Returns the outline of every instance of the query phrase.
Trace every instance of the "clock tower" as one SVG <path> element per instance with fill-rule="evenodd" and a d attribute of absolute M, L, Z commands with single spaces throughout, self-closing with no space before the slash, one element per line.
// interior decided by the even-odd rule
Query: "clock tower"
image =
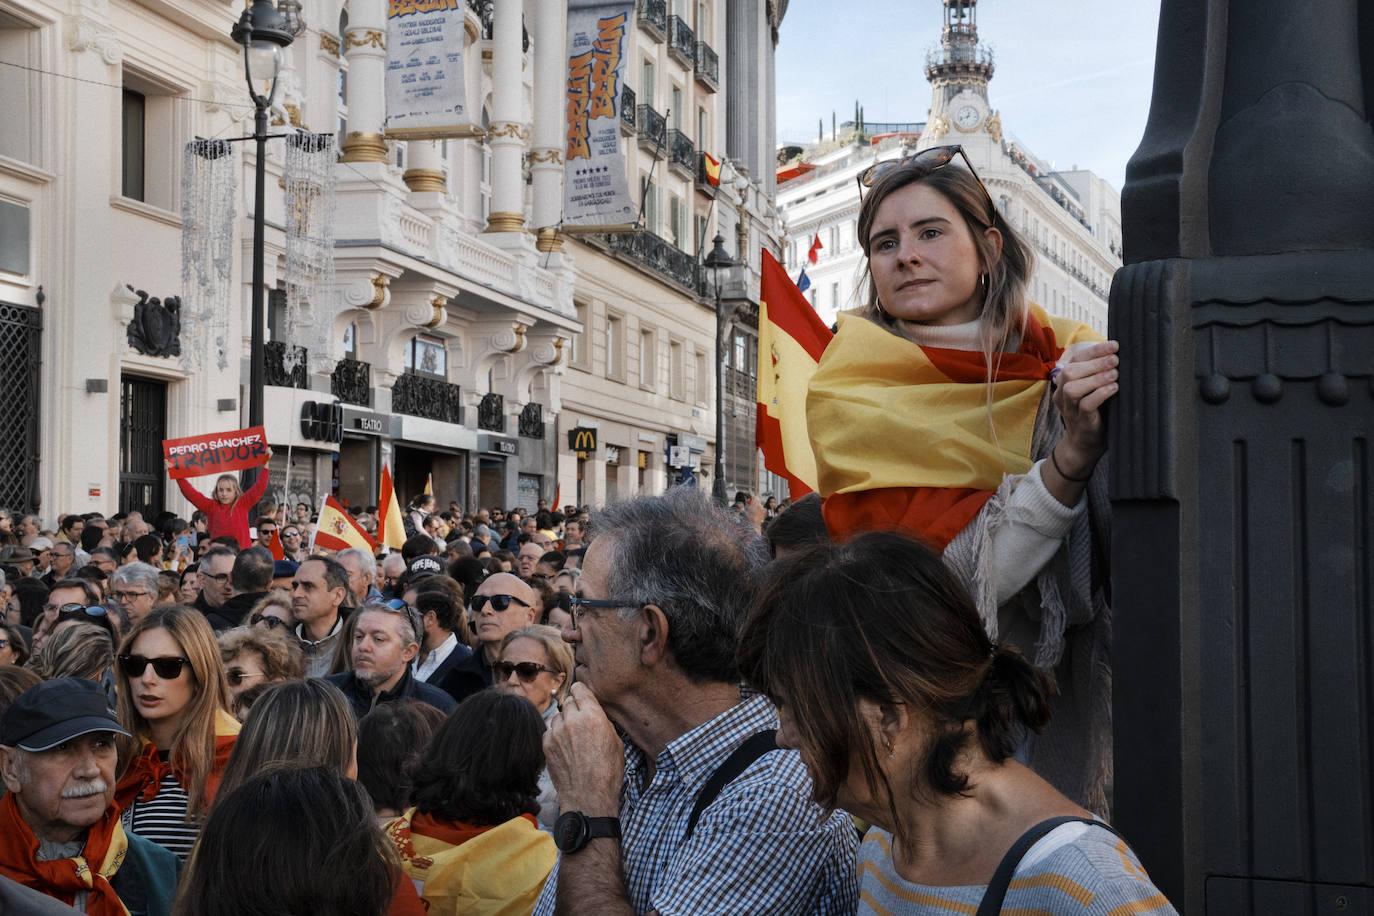
<path fill-rule="evenodd" d="M 992 50 L 979 44 L 976 23 L 976 0 L 943 0 L 944 24 L 939 47 L 928 51 L 925 74 L 932 87 L 932 99 L 926 126 L 919 141 L 919 148 L 948 144 L 960 144 L 970 151 L 988 143 L 1001 143 L 1000 119 L 988 102 L 987 88 L 995 70 Z"/>

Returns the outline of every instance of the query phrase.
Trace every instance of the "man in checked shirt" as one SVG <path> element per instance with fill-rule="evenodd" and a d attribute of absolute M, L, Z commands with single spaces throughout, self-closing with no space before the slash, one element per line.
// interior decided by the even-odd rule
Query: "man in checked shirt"
<path fill-rule="evenodd" d="M 693 489 L 678 488 L 661 497 L 645 497 L 607 509 L 595 518 L 598 536 L 587 550 L 571 627 L 563 631 L 577 658 L 572 695 L 551 719 L 544 746 L 562 812 L 554 832 L 561 854 L 536 907 L 537 916 L 640 914 L 848 914 L 857 911 L 856 834 L 843 811 L 827 817 L 810 801 L 811 783 L 795 750 L 766 750 L 723 786 L 688 830 L 698 797 L 720 765 L 756 733 L 778 727 L 777 713 L 765 697 L 741 688 L 735 659 L 736 635 L 767 551 L 758 536 L 711 505 Z"/>

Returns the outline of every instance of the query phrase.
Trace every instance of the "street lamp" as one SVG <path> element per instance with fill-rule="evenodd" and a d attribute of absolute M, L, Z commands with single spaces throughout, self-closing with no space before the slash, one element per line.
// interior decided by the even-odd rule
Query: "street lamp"
<path fill-rule="evenodd" d="M 721 295 L 720 269 L 734 267 L 735 262 L 724 249 L 724 237 L 718 232 L 713 239 L 713 247 L 704 260 L 704 265 L 712 270 L 715 299 L 715 329 L 716 345 L 715 352 L 716 362 L 715 385 L 716 443 L 714 458 L 712 494 L 717 503 L 723 506 L 727 499 L 725 487 L 723 455 L 725 439 L 724 426 L 724 397 L 723 392 L 724 370 L 724 319 Z"/>
<path fill-rule="evenodd" d="M 245 75 L 255 110 L 255 127 L 253 138 L 256 142 L 254 225 L 252 276 L 249 402 L 248 426 L 260 426 L 263 422 L 264 349 L 264 220 L 265 198 L 265 148 L 268 137 L 268 112 L 275 96 L 283 51 L 294 40 L 293 23 L 279 12 L 270 0 L 254 0 L 231 30 L 231 39 L 243 47 Z M 247 474 L 247 485 L 254 481 L 258 470 L 254 469 Z"/>

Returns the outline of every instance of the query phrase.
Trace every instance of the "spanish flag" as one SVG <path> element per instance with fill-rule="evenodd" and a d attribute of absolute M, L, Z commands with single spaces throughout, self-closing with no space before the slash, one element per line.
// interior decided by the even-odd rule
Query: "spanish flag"
<path fill-rule="evenodd" d="M 393 482 L 388 468 L 383 465 L 378 507 L 378 524 L 377 541 L 384 546 L 398 550 L 402 547 L 405 540 L 404 524 L 400 507 L 395 495 Z"/>
<path fill-rule="evenodd" d="M 432 474 L 431 472 L 427 477 L 426 483 L 423 491 L 424 495 L 433 495 Z"/>
<path fill-rule="evenodd" d="M 327 497 L 319 515 L 312 547 L 319 547 L 335 551 L 353 547 L 363 548 L 369 551 L 375 551 L 375 544 L 371 537 L 361 528 L 333 495 Z"/>
<path fill-rule="evenodd" d="M 703 156 L 704 168 L 709 185 L 718 187 L 720 183 L 721 171 L 721 162 L 717 160 L 709 154 L 703 151 L 702 156 Z"/>
<path fill-rule="evenodd" d="M 762 254 L 761 298 L 759 313 L 759 365 L 757 394 L 756 441 L 763 454 L 765 468 L 787 479 L 791 499 L 796 500 L 817 487 L 817 469 L 806 424 L 807 386 L 832 335 L 782 267 L 766 249 Z"/>

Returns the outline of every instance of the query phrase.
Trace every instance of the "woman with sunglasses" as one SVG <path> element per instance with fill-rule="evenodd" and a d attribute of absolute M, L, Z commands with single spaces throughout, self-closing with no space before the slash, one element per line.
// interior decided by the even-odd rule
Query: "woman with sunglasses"
<path fill-rule="evenodd" d="M 1084 806 L 1105 813 L 1110 764 L 1109 631 L 1104 544 L 1108 519 L 1104 475 L 1094 472 L 1106 449 L 1104 408 L 1117 390 L 1117 346 L 1085 326 L 1049 315 L 1025 299 L 1033 252 L 994 204 L 960 147 L 935 147 L 906 158 L 879 163 L 861 174 L 858 240 L 867 259 L 868 299 L 858 311 L 844 314 L 808 388 L 807 417 L 827 526 L 836 540 L 869 529 L 897 529 L 920 537 L 937 548 L 971 589 L 990 636 L 1017 644 L 1042 670 L 1062 665 L 1055 730 L 1017 750 L 1062 790 Z"/>
<path fill-rule="evenodd" d="M 284 629 L 242 626 L 221 632 L 217 636 L 221 658 L 225 668 L 231 706 L 231 710 L 240 721 L 245 721 L 246 710 L 240 708 L 239 699 L 244 692 L 257 686 L 304 679 L 305 673 L 305 658 L 299 643 Z"/>
<path fill-rule="evenodd" d="M 558 712 L 571 687 L 574 661 L 571 647 L 554 627 L 543 625 L 531 625 L 508 634 L 502 642 L 499 660 L 493 664 L 493 677 L 496 688 L 501 692 L 524 697 L 533 704 L 547 725 L 552 715 Z M 539 783 L 539 823 L 551 831 L 559 813 L 556 793 L 546 767 L 541 772 Z"/>
<path fill-rule="evenodd" d="M 130 761 L 116 788 L 116 798 L 125 827 L 176 853 L 184 862 L 193 847 L 240 728 L 230 713 L 228 687 L 215 636 L 205 617 L 193 609 L 177 606 L 155 609 L 135 625 L 122 642 L 116 662 L 120 720 L 134 739 L 121 739 L 121 759 Z"/>

